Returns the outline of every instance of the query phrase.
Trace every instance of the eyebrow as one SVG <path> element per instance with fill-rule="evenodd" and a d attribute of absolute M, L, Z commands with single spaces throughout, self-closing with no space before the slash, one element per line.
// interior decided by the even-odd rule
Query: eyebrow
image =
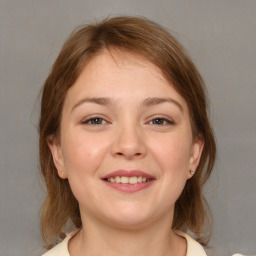
<path fill-rule="evenodd" d="M 166 103 L 171 103 L 176 105 L 181 111 L 182 112 L 184 111 L 182 105 L 177 101 L 171 98 L 152 97 L 148 98 L 147 98 L 142 102 L 143 106 L 149 106 L 161 104 Z"/>
<path fill-rule="evenodd" d="M 78 101 L 72 108 L 71 112 L 76 108 L 81 105 L 85 103 L 94 103 L 100 105 L 112 105 L 113 103 L 113 102 L 110 98 L 102 97 L 93 97 L 91 98 L 84 98 Z"/>
<path fill-rule="evenodd" d="M 143 100 L 142 105 L 143 106 L 147 106 L 147 107 L 165 103 L 171 103 L 175 105 L 183 112 L 183 108 L 181 104 L 175 100 L 171 98 L 152 97 L 150 97 Z M 85 103 L 92 103 L 105 106 L 110 105 L 114 105 L 114 101 L 110 98 L 106 97 L 93 97 L 91 98 L 84 98 L 78 101 L 72 108 L 71 112 L 76 108 L 81 105 Z"/>

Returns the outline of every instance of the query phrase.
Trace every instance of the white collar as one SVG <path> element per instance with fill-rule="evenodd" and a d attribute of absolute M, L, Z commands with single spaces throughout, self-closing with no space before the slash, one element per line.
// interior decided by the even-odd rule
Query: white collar
<path fill-rule="evenodd" d="M 180 231 L 175 231 L 176 234 L 185 238 L 187 242 L 187 251 L 186 256 L 207 256 L 202 246 L 196 241 L 188 235 Z M 68 244 L 69 240 L 80 230 L 76 230 L 72 232 L 67 234 L 65 239 L 60 243 L 50 250 L 41 256 L 70 256 L 69 252 L 68 251 Z"/>

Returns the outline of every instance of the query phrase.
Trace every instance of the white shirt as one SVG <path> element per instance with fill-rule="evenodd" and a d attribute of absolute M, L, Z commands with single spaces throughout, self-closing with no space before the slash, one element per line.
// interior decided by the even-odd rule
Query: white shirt
<path fill-rule="evenodd" d="M 185 238 L 187 242 L 187 251 L 186 256 L 207 256 L 204 249 L 203 248 L 198 242 L 193 239 L 188 235 L 180 231 L 177 232 L 177 234 Z M 72 232 L 67 234 L 66 238 L 60 243 L 48 251 L 44 254 L 41 256 L 70 256 L 68 249 L 68 242 L 72 236 L 74 236 L 77 232 L 78 231 L 74 231 Z"/>

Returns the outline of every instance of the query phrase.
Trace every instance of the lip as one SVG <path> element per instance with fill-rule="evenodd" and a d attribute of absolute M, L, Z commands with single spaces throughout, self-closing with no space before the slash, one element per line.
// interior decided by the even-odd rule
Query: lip
<path fill-rule="evenodd" d="M 110 173 L 103 177 L 102 180 L 105 184 L 112 188 L 121 192 L 128 193 L 134 193 L 145 189 L 151 186 L 154 182 L 156 178 L 155 177 L 144 172 L 139 170 L 117 170 L 115 171 Z M 147 182 L 132 184 L 112 183 L 107 181 L 106 180 L 106 179 L 114 177 L 116 177 L 117 176 L 122 177 L 120 176 L 131 177 L 135 176 L 137 177 L 141 176 L 151 180 Z"/>

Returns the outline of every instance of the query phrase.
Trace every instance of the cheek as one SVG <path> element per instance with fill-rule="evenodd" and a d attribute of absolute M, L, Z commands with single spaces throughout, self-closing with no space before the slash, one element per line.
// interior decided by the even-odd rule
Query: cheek
<path fill-rule="evenodd" d="M 191 148 L 190 141 L 187 136 L 186 140 L 183 136 L 170 136 L 160 141 L 154 149 L 153 153 L 157 163 L 160 168 L 160 173 L 161 187 L 159 188 L 159 192 L 160 198 L 165 200 L 160 200 L 162 207 L 167 210 L 171 207 L 174 207 L 175 203 L 179 197 L 183 190 L 186 183 L 189 167 L 190 154 Z"/>
<path fill-rule="evenodd" d="M 72 175 L 74 172 L 77 175 L 85 175 L 96 172 L 105 155 L 108 148 L 109 143 L 98 136 L 95 136 L 86 134 L 82 131 L 78 131 L 70 132 L 66 134 L 72 134 L 72 136 L 67 136 L 63 138 L 63 152 L 65 164 L 68 176 Z"/>
<path fill-rule="evenodd" d="M 74 132 L 65 133 L 70 135 L 63 136 L 62 144 L 64 160 L 65 168 L 71 189 L 78 202 L 85 205 L 89 198 L 93 201 L 97 200 L 96 195 L 92 195 L 89 190 L 94 186 L 98 179 L 98 174 L 97 170 L 99 169 L 101 164 L 104 160 L 104 158 L 108 149 L 109 143 L 103 142 L 102 138 L 98 136 L 87 135 L 83 132 L 76 131 Z"/>
<path fill-rule="evenodd" d="M 151 147 L 153 153 L 157 159 L 158 162 L 161 166 L 164 172 L 164 176 L 166 174 L 175 173 L 180 174 L 180 172 L 186 172 L 189 165 L 190 156 L 191 148 L 191 140 L 186 135 L 182 136 L 183 135 L 179 136 L 175 135 L 176 136 L 167 136 L 160 139 L 159 139 L 157 143 L 152 142 L 152 145 L 156 145 Z"/>

